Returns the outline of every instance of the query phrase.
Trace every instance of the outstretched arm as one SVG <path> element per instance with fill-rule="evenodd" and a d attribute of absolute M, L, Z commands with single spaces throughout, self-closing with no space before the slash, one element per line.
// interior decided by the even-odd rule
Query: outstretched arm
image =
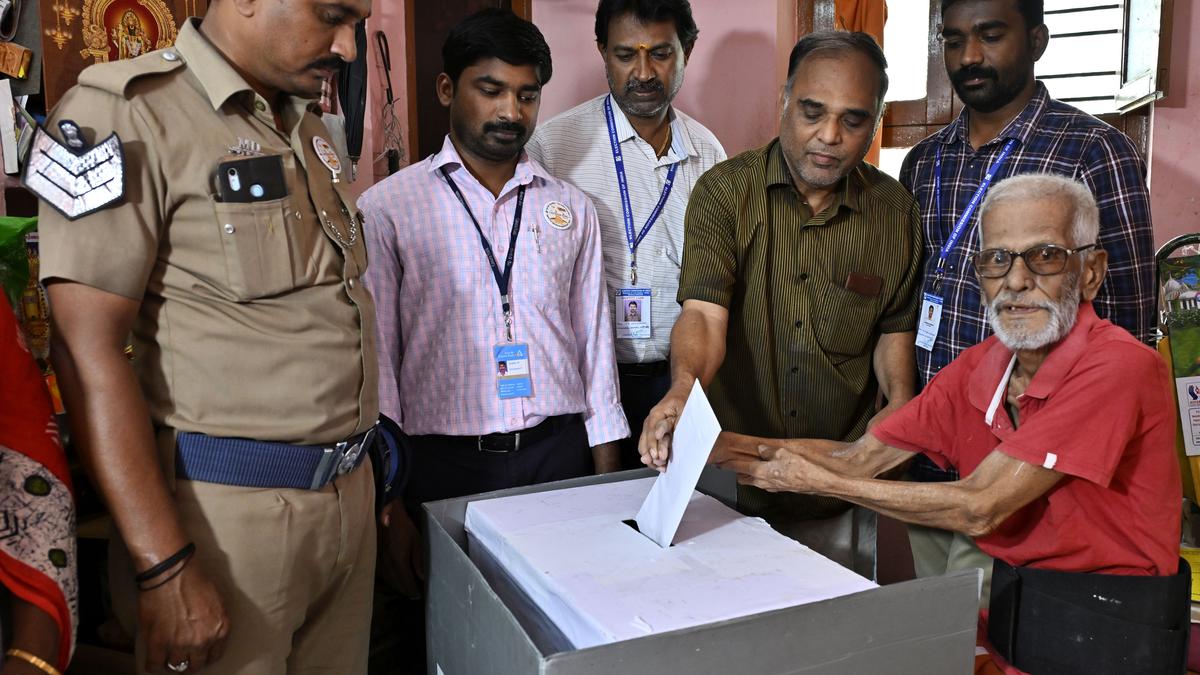
<path fill-rule="evenodd" d="M 686 300 L 671 335 L 671 387 L 666 396 L 650 411 L 640 433 L 639 448 L 642 462 L 661 471 L 665 469 L 669 456 L 673 429 L 690 394 L 694 381 L 699 380 L 702 386 L 708 385 L 724 360 L 728 310 L 719 304 L 698 300 Z"/>
<path fill-rule="evenodd" d="M 855 475 L 854 467 L 865 467 L 868 473 L 887 466 L 886 457 L 904 459 L 905 451 L 885 446 L 869 434 L 864 439 L 871 439 L 864 448 L 875 452 L 856 452 L 853 445 L 843 459 L 852 470 L 844 471 L 824 460 L 815 462 L 808 452 L 796 452 L 789 449 L 759 446 L 756 459 L 744 455 L 722 461 L 721 466 L 739 473 L 739 481 L 770 491 L 790 491 L 817 494 L 840 498 L 908 523 L 956 531 L 975 537 L 988 534 L 1018 510 L 1050 490 L 1063 477 L 1060 473 L 1016 459 L 998 450 L 992 451 L 970 475 L 959 481 L 940 483 L 916 483 L 887 481 Z"/>

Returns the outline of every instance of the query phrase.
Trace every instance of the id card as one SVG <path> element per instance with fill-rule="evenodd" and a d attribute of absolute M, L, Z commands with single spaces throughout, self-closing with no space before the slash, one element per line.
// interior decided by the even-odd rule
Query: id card
<path fill-rule="evenodd" d="M 529 360 L 529 349 L 527 344 L 513 343 L 507 343 L 493 347 L 493 364 L 496 372 L 498 397 L 502 399 L 523 398 L 532 396 L 532 384 Z"/>
<path fill-rule="evenodd" d="M 939 331 L 944 299 L 937 295 L 926 293 L 920 310 L 917 336 L 915 345 L 931 352 Z"/>
<path fill-rule="evenodd" d="M 616 313 L 616 338 L 637 339 L 651 339 L 651 288 L 633 288 L 622 288 L 617 291 L 615 303 Z"/>

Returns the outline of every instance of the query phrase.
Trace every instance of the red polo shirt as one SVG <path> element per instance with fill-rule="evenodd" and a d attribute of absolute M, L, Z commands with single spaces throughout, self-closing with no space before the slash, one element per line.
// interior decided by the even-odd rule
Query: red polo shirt
<path fill-rule="evenodd" d="M 1020 425 L 1015 428 L 1004 404 L 1012 353 L 994 336 L 967 350 L 934 377 L 919 396 L 870 431 L 876 438 L 891 446 L 925 454 L 941 466 L 954 465 L 966 477 L 994 450 L 1065 475 L 1053 489 L 1012 515 L 993 532 L 976 540 L 983 551 L 1010 564 L 1065 571 L 1139 575 L 1172 575 L 1178 570 L 1182 486 L 1174 448 L 1176 412 L 1167 366 L 1158 353 L 1136 341 L 1127 331 L 1097 317 L 1090 303 L 1082 303 L 1072 332 L 1053 348 L 1018 401 Z"/>

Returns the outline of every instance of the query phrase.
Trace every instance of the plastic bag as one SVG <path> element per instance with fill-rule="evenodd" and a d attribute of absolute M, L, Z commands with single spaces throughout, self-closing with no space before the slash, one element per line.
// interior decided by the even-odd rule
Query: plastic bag
<path fill-rule="evenodd" d="M 37 218 L 0 217 L 0 284 L 13 307 L 19 306 L 19 300 L 28 284 L 30 275 L 28 255 L 25 238 L 28 233 L 36 229 Z"/>

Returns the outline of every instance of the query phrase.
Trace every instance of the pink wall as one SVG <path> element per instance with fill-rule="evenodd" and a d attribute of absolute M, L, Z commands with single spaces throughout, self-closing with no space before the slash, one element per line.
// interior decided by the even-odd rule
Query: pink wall
<path fill-rule="evenodd" d="M 776 30 L 779 2 L 764 0 L 737 3 L 726 0 L 692 0 L 694 15 L 701 32 L 686 70 L 685 83 L 675 104 L 714 132 L 730 155 L 765 143 L 776 134 L 778 90 L 784 76 L 777 61 L 777 34 L 788 32 Z M 597 0 L 537 0 L 534 4 L 534 20 L 550 43 L 555 64 L 555 74 L 544 95 L 539 119 L 544 120 L 606 90 L 603 65 L 594 43 L 594 14 Z M 374 0 L 372 17 L 368 20 L 369 80 L 363 154 L 354 188 L 360 192 L 387 175 L 384 160 L 372 166 L 371 160 L 382 151 L 381 108 L 383 100 L 382 71 L 375 47 L 374 31 L 383 30 L 388 36 L 392 61 L 392 81 L 396 113 L 407 143 L 407 80 L 405 50 L 405 0 Z"/>
<path fill-rule="evenodd" d="M 1200 232 L 1200 136 L 1197 131 L 1200 120 L 1200 11 L 1188 0 L 1175 0 L 1168 90 L 1168 96 L 1156 103 L 1153 115 L 1151 174 L 1151 192 L 1156 245 L 1160 245 L 1178 234 Z"/>
<path fill-rule="evenodd" d="M 685 72 L 685 82 L 674 105 L 704 124 L 716 135 L 730 155 L 764 144 L 776 134 L 779 88 L 783 78 L 776 71 L 777 3 L 770 0 L 735 2 L 728 0 L 692 0 L 693 14 L 701 32 Z M 554 61 L 554 75 L 543 96 L 540 117 L 543 121 L 589 98 L 607 91 L 603 65 L 595 45 L 594 18 L 597 0 L 534 0 L 532 18 L 547 38 Z"/>
<path fill-rule="evenodd" d="M 401 138 L 407 144 L 407 76 L 404 14 L 406 5 L 400 0 L 374 0 L 368 27 L 368 78 L 367 113 L 364 120 L 364 138 L 362 156 L 358 168 L 358 180 L 352 185 L 359 193 L 387 175 L 386 159 L 372 165 L 372 160 L 382 152 L 383 144 L 381 121 L 384 98 L 383 69 L 376 47 L 375 32 L 382 30 L 387 35 L 392 66 L 391 79 L 395 110 L 401 129 Z M 408 163 L 406 155 L 402 160 L 402 166 Z"/>

